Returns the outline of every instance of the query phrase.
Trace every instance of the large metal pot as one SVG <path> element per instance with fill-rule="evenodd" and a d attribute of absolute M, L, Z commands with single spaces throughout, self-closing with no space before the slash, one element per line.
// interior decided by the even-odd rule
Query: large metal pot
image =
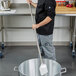
<path fill-rule="evenodd" d="M 40 65 L 40 60 L 38 59 L 31 59 L 26 61 L 25 61 L 18 66 L 20 67 L 16 67 L 15 65 L 14 70 L 14 71 L 18 71 L 19 72 L 19 76 L 41 76 L 40 73 L 39 69 Z M 60 76 L 64 73 L 66 73 L 66 68 L 61 68 L 61 65 L 55 61 L 48 59 L 43 59 L 43 62 L 47 65 L 48 71 L 49 72 L 45 75 L 43 76 Z M 61 73 L 61 71 L 62 71 L 62 72 Z"/>

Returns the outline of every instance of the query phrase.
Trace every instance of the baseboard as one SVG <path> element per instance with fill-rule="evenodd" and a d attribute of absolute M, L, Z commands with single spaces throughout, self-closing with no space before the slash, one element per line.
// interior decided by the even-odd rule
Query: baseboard
<path fill-rule="evenodd" d="M 5 42 L 5 46 L 36 46 L 36 42 Z M 68 46 L 69 44 L 69 42 L 54 42 L 52 43 L 56 46 Z M 0 45 L 1 47 L 1 43 L 0 41 Z"/>
<path fill-rule="evenodd" d="M 4 42 L 5 46 L 35 46 L 36 44 L 36 42 L 5 42 L 5 44 Z M 1 46 L 1 42 L 0 44 Z"/>
<path fill-rule="evenodd" d="M 65 42 L 54 42 L 53 44 L 57 46 L 67 46 L 71 43 L 67 41 Z"/>

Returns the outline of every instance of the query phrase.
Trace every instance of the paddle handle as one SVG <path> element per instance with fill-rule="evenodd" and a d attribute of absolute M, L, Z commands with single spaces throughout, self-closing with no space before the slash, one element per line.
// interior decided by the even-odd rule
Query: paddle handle
<path fill-rule="evenodd" d="M 38 50 L 41 63 L 43 63 L 41 53 L 38 40 L 37 36 L 36 29 L 34 31 L 36 39 L 37 46 Z M 32 11 L 31 5 L 29 3 L 29 7 L 31 15 L 32 24 L 34 24 L 34 21 Z"/>

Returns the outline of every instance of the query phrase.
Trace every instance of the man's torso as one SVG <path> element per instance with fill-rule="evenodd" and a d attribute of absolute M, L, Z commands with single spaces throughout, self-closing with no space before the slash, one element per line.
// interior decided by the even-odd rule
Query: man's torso
<path fill-rule="evenodd" d="M 43 0 L 38 0 L 38 2 L 36 12 L 36 17 L 35 15 L 36 22 L 37 24 L 44 20 L 47 16 L 46 14 L 45 7 L 45 2 L 47 1 Z M 49 35 L 53 33 L 54 23 L 54 19 L 53 17 L 52 21 L 45 25 L 40 27 L 36 30 L 38 34 L 45 35 Z M 52 1 L 50 0 L 47 2 Z"/>

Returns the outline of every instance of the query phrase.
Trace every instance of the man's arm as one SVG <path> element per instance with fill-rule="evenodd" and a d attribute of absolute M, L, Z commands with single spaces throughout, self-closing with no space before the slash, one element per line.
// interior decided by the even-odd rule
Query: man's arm
<path fill-rule="evenodd" d="M 26 0 L 27 2 L 28 3 L 35 7 L 36 8 L 37 7 L 37 3 L 32 2 L 32 0 Z"/>
<path fill-rule="evenodd" d="M 36 8 L 37 7 L 37 3 L 35 3 L 31 1 L 31 3 L 30 4 Z"/>
<path fill-rule="evenodd" d="M 51 19 L 48 15 L 45 19 L 38 24 L 35 24 L 31 27 L 34 29 L 36 29 L 49 23 L 52 19 Z"/>

